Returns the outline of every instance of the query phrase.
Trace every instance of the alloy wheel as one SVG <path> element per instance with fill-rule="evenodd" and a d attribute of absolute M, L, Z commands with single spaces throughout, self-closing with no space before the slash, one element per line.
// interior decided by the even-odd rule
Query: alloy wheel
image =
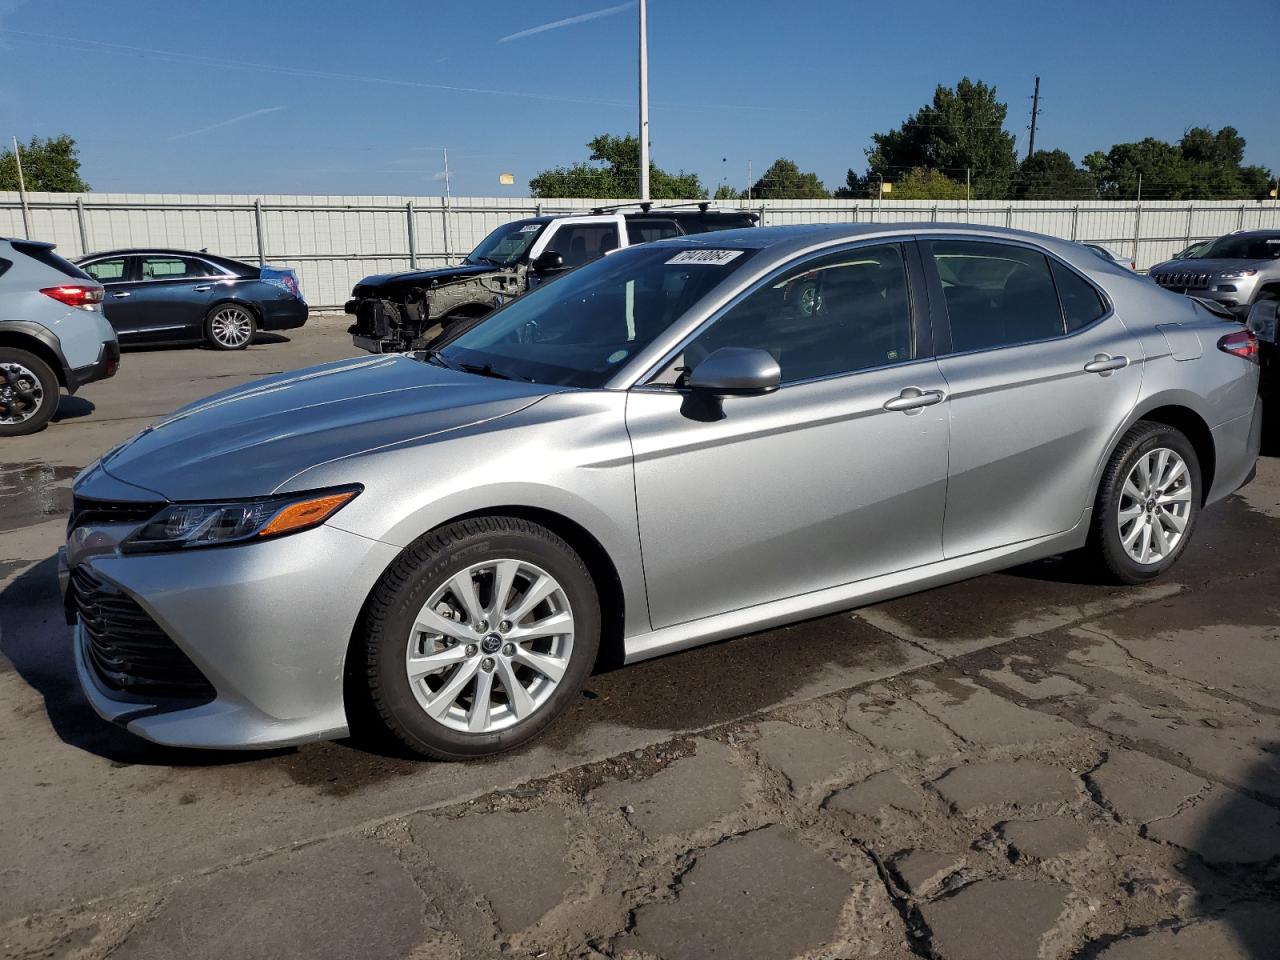
<path fill-rule="evenodd" d="M 216 312 L 210 323 L 211 335 L 218 344 L 229 349 L 234 349 L 248 344 L 253 332 L 253 319 L 247 311 L 238 307 L 224 307 Z"/>
<path fill-rule="evenodd" d="M 1182 542 L 1191 513 L 1193 491 L 1186 462 L 1178 453 L 1162 446 L 1142 454 L 1132 468 L 1122 487 L 1117 520 L 1122 546 L 1130 558 L 1143 565 L 1159 563 L 1172 555 Z"/>
<path fill-rule="evenodd" d="M 511 727 L 532 715 L 547 702 L 568 669 L 573 648 L 574 616 L 561 583 L 540 567 L 522 560 L 498 559 L 471 565 L 438 587 L 420 610 L 408 638 L 405 667 L 414 697 L 428 716 L 445 726 L 461 732 L 489 733 Z"/>
<path fill-rule="evenodd" d="M 10 361 L 0 363 L 0 424 L 13 425 L 24 423 L 38 412 L 44 400 L 44 389 L 37 375 L 21 363 Z"/>

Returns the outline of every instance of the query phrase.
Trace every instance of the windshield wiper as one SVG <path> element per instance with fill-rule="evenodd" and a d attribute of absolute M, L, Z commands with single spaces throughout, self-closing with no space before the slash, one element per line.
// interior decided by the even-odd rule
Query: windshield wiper
<path fill-rule="evenodd" d="M 504 380 L 521 380 L 530 383 L 534 382 L 531 378 L 510 374 L 494 369 L 488 361 L 483 364 L 459 364 L 458 369 L 479 375 Z"/>
<path fill-rule="evenodd" d="M 506 264 L 493 258 L 485 256 L 477 256 L 471 255 L 466 258 L 468 262 L 474 263 L 483 262 L 491 264 L 498 267 L 504 267 Z"/>
<path fill-rule="evenodd" d="M 463 369 L 444 356 L 440 350 L 436 349 L 429 349 L 422 352 L 422 359 L 429 363 L 453 370 Z"/>

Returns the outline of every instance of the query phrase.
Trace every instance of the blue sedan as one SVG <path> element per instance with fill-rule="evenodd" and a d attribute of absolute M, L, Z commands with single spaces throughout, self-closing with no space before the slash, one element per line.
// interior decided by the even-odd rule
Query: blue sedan
<path fill-rule="evenodd" d="M 130 249 L 96 253 L 76 261 L 78 266 L 105 286 L 104 309 L 122 344 L 204 341 L 217 350 L 237 350 L 247 348 L 258 331 L 278 331 L 301 327 L 306 321 L 309 309 L 301 294 L 296 274 L 292 270 L 261 267 L 206 253 L 158 249 Z"/>

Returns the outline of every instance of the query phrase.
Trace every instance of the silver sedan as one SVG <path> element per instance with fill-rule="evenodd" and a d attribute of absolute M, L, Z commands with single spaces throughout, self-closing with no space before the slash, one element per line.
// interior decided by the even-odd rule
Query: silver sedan
<path fill-rule="evenodd" d="M 1257 341 L 1248 330 L 1063 240 L 987 227 L 902 224 L 768 228 L 673 239 L 621 251 L 536 289 L 422 354 L 364 357 L 268 378 L 188 406 L 111 451 L 77 478 L 63 572 L 80 682 L 98 713 L 155 742 L 204 747 L 266 747 L 345 735 L 350 713 L 363 702 L 412 749 L 434 758 L 470 758 L 522 744 L 564 710 L 598 660 L 637 660 L 1079 549 L 1112 580 L 1134 584 L 1163 574 L 1188 547 L 1200 511 L 1250 480 L 1259 444 Z"/>

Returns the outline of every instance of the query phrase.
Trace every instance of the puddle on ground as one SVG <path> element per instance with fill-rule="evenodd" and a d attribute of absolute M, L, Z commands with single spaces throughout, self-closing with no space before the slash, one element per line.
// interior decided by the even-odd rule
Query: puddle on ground
<path fill-rule="evenodd" d="M 33 525 L 69 512 L 71 505 L 70 481 L 78 474 L 80 468 L 34 463 L 19 464 L 0 464 L 0 531 L 7 531 Z"/>

